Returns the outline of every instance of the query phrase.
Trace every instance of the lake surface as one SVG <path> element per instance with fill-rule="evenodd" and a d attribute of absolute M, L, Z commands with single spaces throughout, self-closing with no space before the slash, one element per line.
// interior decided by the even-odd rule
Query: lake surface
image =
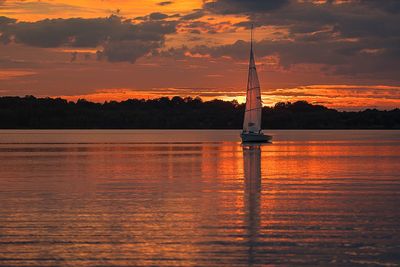
<path fill-rule="evenodd" d="M 0 134 L 0 266 L 263 266 L 267 265 L 302 266 L 398 266 L 400 260 L 400 131 L 266 131 L 274 136 L 273 144 L 246 146 L 240 144 L 239 131 L 192 131 L 108 130 L 26 131 L 2 130 Z"/>

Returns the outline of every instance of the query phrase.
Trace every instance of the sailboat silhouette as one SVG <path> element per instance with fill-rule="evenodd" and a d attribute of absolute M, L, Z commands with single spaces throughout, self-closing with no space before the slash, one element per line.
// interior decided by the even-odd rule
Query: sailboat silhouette
<path fill-rule="evenodd" d="M 251 43 L 250 54 L 249 67 L 247 87 L 246 96 L 246 106 L 244 119 L 243 126 L 243 130 L 241 134 L 242 142 L 269 142 L 272 138 L 271 136 L 263 134 L 261 130 L 262 108 L 262 104 L 260 87 L 255 61 L 253 49 L 253 25 L 251 28 Z"/>

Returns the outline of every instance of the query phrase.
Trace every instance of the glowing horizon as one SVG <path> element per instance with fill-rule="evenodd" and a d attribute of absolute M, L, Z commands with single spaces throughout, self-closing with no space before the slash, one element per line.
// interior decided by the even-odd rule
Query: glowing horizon
<path fill-rule="evenodd" d="M 330 108 L 353 110 L 360 110 L 364 108 L 391 109 L 398 108 L 398 101 L 387 99 L 386 96 L 392 94 L 395 98 L 400 96 L 400 87 L 390 86 L 361 86 L 339 85 L 315 85 L 301 88 L 289 88 L 275 89 L 262 94 L 263 106 L 273 106 L 278 102 L 292 102 L 304 100 L 312 104 L 320 104 Z M 122 101 L 130 99 L 154 99 L 162 97 L 167 97 L 171 98 L 175 96 L 188 97 L 199 97 L 205 101 L 216 99 L 227 101 L 236 101 L 241 104 L 245 103 L 245 92 L 234 91 L 229 94 L 223 91 L 206 91 L 193 93 L 187 92 L 182 92 L 183 88 L 164 88 L 156 90 L 157 92 L 150 93 L 145 90 L 114 89 L 108 90 L 99 90 L 93 93 L 80 95 L 62 95 L 50 96 L 54 98 L 60 97 L 69 101 L 76 101 L 80 99 L 84 99 L 92 102 L 103 103 L 107 101 Z M 371 90 L 380 91 L 380 95 L 374 94 L 373 98 L 368 94 L 356 95 L 347 94 L 340 97 L 336 97 L 338 90 L 350 89 L 354 90 L 366 88 Z M 306 98 L 302 93 L 309 90 L 316 91 L 320 94 L 313 96 L 311 92 Z M 343 108 L 340 104 L 346 101 L 351 104 Z M 363 99 L 363 106 L 359 106 L 357 101 Z M 321 103 L 320 99 L 325 99 L 325 102 Z"/>

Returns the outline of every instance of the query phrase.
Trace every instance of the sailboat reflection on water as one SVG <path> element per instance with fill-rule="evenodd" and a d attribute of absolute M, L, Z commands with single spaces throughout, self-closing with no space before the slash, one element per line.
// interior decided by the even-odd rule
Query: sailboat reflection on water
<path fill-rule="evenodd" d="M 257 262 L 256 256 L 257 242 L 260 229 L 260 214 L 261 192 L 261 152 L 260 145 L 248 145 L 243 147 L 244 176 L 244 187 L 245 217 L 245 222 L 248 239 L 248 260 L 249 266 Z"/>

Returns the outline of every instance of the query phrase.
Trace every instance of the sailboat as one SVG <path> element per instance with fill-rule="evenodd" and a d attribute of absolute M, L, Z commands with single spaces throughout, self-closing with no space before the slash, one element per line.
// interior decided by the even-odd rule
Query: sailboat
<path fill-rule="evenodd" d="M 255 62 L 253 50 L 253 25 L 251 28 L 251 41 L 250 54 L 249 67 L 247 87 L 246 98 L 246 106 L 243 125 L 243 130 L 241 134 L 242 141 L 243 143 L 250 142 L 268 142 L 272 140 L 272 136 L 266 135 L 262 132 L 261 128 L 262 110 L 262 104 L 260 88 Z"/>

